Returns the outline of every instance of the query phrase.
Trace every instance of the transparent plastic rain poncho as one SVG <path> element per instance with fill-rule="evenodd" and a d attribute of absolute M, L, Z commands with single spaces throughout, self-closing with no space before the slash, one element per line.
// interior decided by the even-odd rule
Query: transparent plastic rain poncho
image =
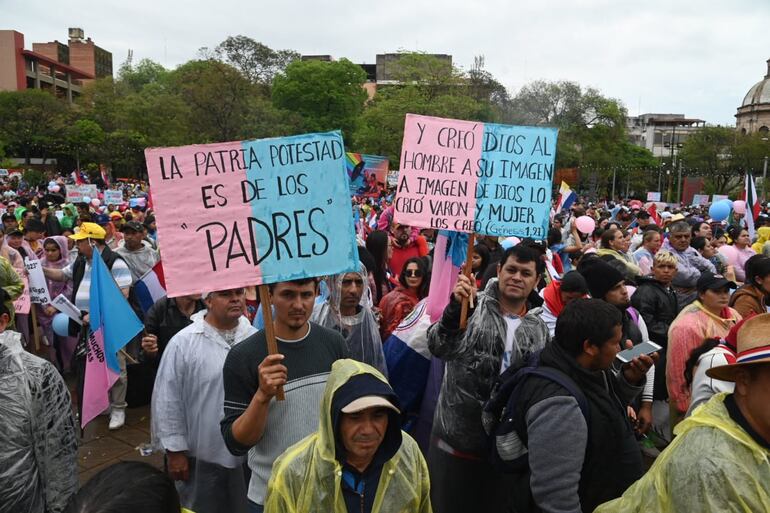
<path fill-rule="evenodd" d="M 0 513 L 55 513 L 63 511 L 70 497 L 77 490 L 77 436 L 70 395 L 65 383 L 52 364 L 23 350 L 19 332 L 4 331 L 0 337 Z"/>
<path fill-rule="evenodd" d="M 718 394 L 696 410 L 694 414 L 680 423 L 675 429 L 676 438 L 661 454 L 647 473 L 619 498 L 597 507 L 595 513 L 711 513 L 738 512 L 753 513 L 770 511 L 770 454 L 732 420 L 724 404 L 725 394 Z"/>
<path fill-rule="evenodd" d="M 274 463 L 265 502 L 265 511 L 272 513 L 303 513 L 308 512 L 347 513 L 341 486 L 342 469 L 335 452 L 335 434 L 333 429 L 331 412 L 333 396 L 337 390 L 355 375 L 368 373 L 385 382 L 384 376 L 371 367 L 349 359 L 342 359 L 334 363 L 325 388 L 320 410 L 322 414 L 317 431 L 286 450 Z M 402 432 L 402 444 L 395 456 L 386 462 L 383 466 L 372 509 L 373 513 L 394 513 L 398 512 L 431 513 L 428 469 L 417 444 L 410 436 Z"/>
<path fill-rule="evenodd" d="M 329 293 L 328 299 L 324 302 L 315 305 L 311 320 L 325 327 L 338 331 L 345 337 L 350 357 L 354 359 L 371 365 L 387 376 L 387 372 L 378 323 L 374 317 L 372 309 L 373 305 L 368 283 L 367 271 L 364 265 L 359 263 L 358 273 L 363 281 L 364 286 L 358 313 L 353 316 L 341 316 L 340 309 L 342 282 L 345 275 L 351 273 L 344 273 L 331 276 L 325 279 Z"/>

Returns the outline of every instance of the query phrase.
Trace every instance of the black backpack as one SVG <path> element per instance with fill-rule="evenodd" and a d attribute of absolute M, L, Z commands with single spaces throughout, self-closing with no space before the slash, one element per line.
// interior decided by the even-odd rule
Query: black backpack
<path fill-rule="evenodd" d="M 587 424 L 590 425 L 590 411 L 588 401 L 584 394 L 572 379 L 560 370 L 552 367 L 540 366 L 540 351 L 530 356 L 523 365 L 508 368 L 495 382 L 491 391 L 489 400 L 484 404 L 482 411 L 482 423 L 488 437 L 491 449 L 490 460 L 494 467 L 504 473 L 529 473 L 528 450 L 521 436 L 516 430 L 515 421 L 519 414 L 520 396 L 524 383 L 530 375 L 538 376 L 556 383 L 564 388 L 576 399 Z"/>

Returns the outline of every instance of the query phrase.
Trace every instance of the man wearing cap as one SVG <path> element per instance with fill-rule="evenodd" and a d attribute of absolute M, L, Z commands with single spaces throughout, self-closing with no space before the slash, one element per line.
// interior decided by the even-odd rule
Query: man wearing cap
<path fill-rule="evenodd" d="M 18 222 L 14 214 L 10 212 L 6 212 L 6 213 L 2 215 L 2 219 L 3 229 L 6 234 L 10 233 L 18 228 Z"/>
<path fill-rule="evenodd" d="M 242 314 L 245 306 L 245 292 L 242 288 L 205 293 L 203 299 L 207 309 L 195 313 L 191 318 L 192 324 L 183 329 L 171 339 L 161 360 L 154 386 L 152 401 L 152 428 L 153 442 L 166 452 L 168 473 L 176 481 L 182 506 L 198 513 L 216 513 L 220 511 L 242 513 L 246 512 L 246 484 L 243 472 L 244 458 L 230 454 L 219 431 L 219 422 L 223 415 L 224 392 L 222 370 L 227 355 L 231 349 L 256 331 Z"/>
<path fill-rule="evenodd" d="M 103 228 L 106 232 L 105 239 L 105 244 L 113 251 L 117 250 L 123 240 L 123 236 L 120 232 L 116 231 L 111 217 L 106 214 L 98 214 L 93 216 L 94 222 Z"/>
<path fill-rule="evenodd" d="M 738 353 L 735 363 L 711 368 L 706 372 L 711 378 L 735 382 L 735 391 L 731 394 L 717 394 L 681 423 L 675 430 L 676 438 L 656 461 L 647 474 L 624 493 L 622 497 L 599 507 L 596 513 L 629 512 L 660 512 L 665 511 L 711 513 L 732 511 L 753 512 L 770 512 L 770 407 L 770 314 L 762 314 L 746 321 L 738 331 L 737 340 Z"/>
<path fill-rule="evenodd" d="M 669 236 L 661 248 L 673 253 L 677 258 L 677 272 L 672 282 L 677 294 L 678 305 L 680 309 L 688 305 L 697 299 L 696 283 L 703 272 L 716 273 L 716 269 L 712 263 L 701 255 L 696 249 L 690 246 L 692 234 L 690 225 L 685 222 L 676 222 L 669 227 Z"/>
<path fill-rule="evenodd" d="M 690 401 L 690 391 L 685 383 L 684 376 L 685 365 L 692 351 L 701 345 L 706 338 L 723 339 L 742 317 L 737 311 L 729 307 L 730 291 L 738 286 L 723 276 L 709 272 L 704 272 L 697 281 L 697 300 L 683 309 L 671 325 L 668 336 L 668 344 L 666 360 L 666 379 L 669 396 L 670 422 L 672 428 L 683 418 L 688 409 Z"/>
<path fill-rule="evenodd" d="M 83 314 L 84 325 L 80 328 L 79 341 L 75 352 L 78 363 L 80 385 L 84 377 L 88 315 L 90 298 L 91 270 L 91 262 L 93 251 L 98 251 L 123 294 L 127 298 L 132 281 L 131 271 L 122 257 L 111 250 L 105 243 L 106 232 L 100 225 L 90 222 L 84 222 L 77 233 L 69 237 L 75 241 L 80 256 L 73 262 L 61 269 L 42 267 L 46 277 L 55 281 L 73 281 L 73 290 L 72 301 Z M 110 429 L 117 429 L 123 426 L 125 422 L 127 379 L 124 354 L 119 352 L 118 357 L 121 370 L 120 377 L 110 390 L 111 415 L 109 425 Z M 71 328 L 74 322 L 70 322 Z"/>
<path fill-rule="evenodd" d="M 144 227 L 139 223 L 135 221 L 131 221 L 124 224 L 122 230 L 124 237 L 122 242 L 115 251 L 127 262 L 132 273 L 135 282 L 137 281 L 156 265 L 159 260 L 159 255 L 152 247 L 150 243 L 144 240 Z"/>
<path fill-rule="evenodd" d="M 350 359 L 343 359 L 334 363 L 325 387 L 318 430 L 288 449 L 275 461 L 266 496 L 265 511 L 280 513 L 318 511 L 341 513 L 390 511 L 431 512 L 430 484 L 427 466 L 416 442 L 400 429 L 398 398 L 382 374 L 370 366 Z"/>

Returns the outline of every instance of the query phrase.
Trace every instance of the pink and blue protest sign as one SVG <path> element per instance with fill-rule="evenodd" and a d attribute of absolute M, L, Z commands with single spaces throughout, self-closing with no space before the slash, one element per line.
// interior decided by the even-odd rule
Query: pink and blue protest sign
<path fill-rule="evenodd" d="M 339 131 L 287 137 L 169 148 L 146 149 L 145 154 L 157 218 L 159 243 L 163 253 L 163 265 L 167 295 L 171 297 L 209 290 L 218 290 L 340 273 L 355 268 L 358 262 L 343 141 Z"/>
<path fill-rule="evenodd" d="M 455 120 L 408 114 L 406 119 L 395 205 L 395 221 L 408 225 L 498 236 L 514 236 L 541 239 L 546 237 L 550 211 L 558 130 L 554 128 L 516 126 Z"/>

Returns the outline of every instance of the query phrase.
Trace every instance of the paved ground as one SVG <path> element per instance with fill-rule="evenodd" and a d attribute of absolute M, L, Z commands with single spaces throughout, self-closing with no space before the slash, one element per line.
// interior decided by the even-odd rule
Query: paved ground
<path fill-rule="evenodd" d="M 78 463 L 79 477 L 81 484 L 85 482 L 98 471 L 120 461 L 126 461 L 135 460 L 144 461 L 160 468 L 163 466 L 163 455 L 155 453 L 149 456 L 142 456 L 137 447 L 150 441 L 150 417 L 149 406 L 139 408 L 126 410 L 126 425 L 120 429 L 113 431 L 108 430 L 109 416 L 101 416 L 91 422 L 86 428 L 80 444 Z"/>

